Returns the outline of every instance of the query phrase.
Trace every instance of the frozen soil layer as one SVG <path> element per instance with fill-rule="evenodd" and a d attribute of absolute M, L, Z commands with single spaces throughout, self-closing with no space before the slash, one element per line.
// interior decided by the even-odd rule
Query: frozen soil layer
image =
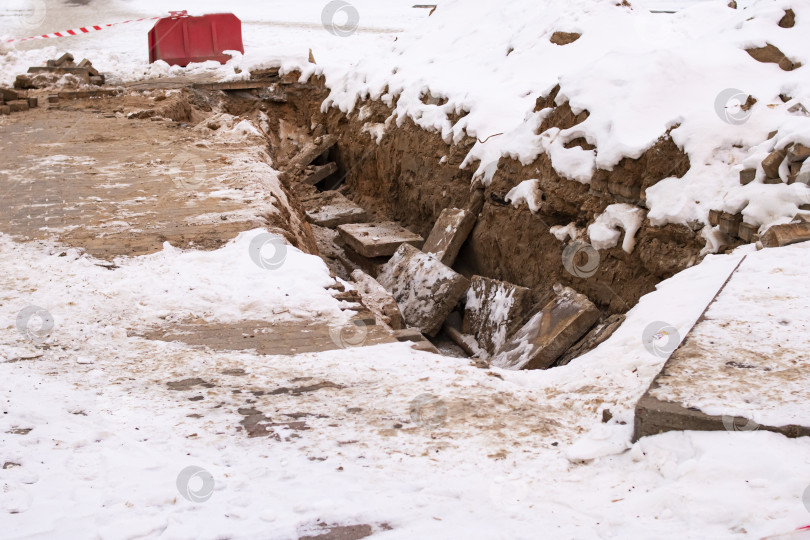
<path fill-rule="evenodd" d="M 807 278 L 806 262 L 810 254 L 810 241 L 792 246 L 750 253 L 714 303 L 668 362 L 649 393 L 652 397 L 699 410 L 709 415 L 742 417 L 762 425 L 778 427 L 791 425 L 810 426 L 810 416 L 807 405 L 810 395 L 807 384 L 809 338 L 810 288 Z"/>
<path fill-rule="evenodd" d="M 305 126 L 317 126 L 314 135 L 326 132 L 339 135 L 339 142 L 328 157 L 339 165 L 339 176 L 346 176 L 341 190 L 369 211 L 395 219 L 426 238 L 442 211 L 452 207 L 480 210 L 478 221 L 453 266 L 466 275 L 478 274 L 532 288 L 538 301 L 557 283 L 568 285 L 589 296 L 603 311 L 624 312 L 661 280 L 695 263 L 705 242 L 694 229 L 684 225 L 653 226 L 643 219 L 630 254 L 620 247 L 631 238 L 600 250 L 598 272 L 579 278 L 564 267 L 563 252 L 570 239 L 553 235 L 551 227 L 567 227 L 577 239 L 587 240 L 586 228 L 612 204 L 630 202 L 637 206 L 642 204 L 643 188 L 670 174 L 685 174 L 689 161 L 669 139 L 663 139 L 637 160 L 625 160 L 611 171 L 600 171 L 600 189 L 560 177 L 545 154 L 525 166 L 516 160 L 502 158 L 498 172 L 488 185 L 472 184 L 473 169 L 459 167 L 476 139 L 466 137 L 457 142 L 443 140 L 440 134 L 421 128 L 408 119 L 395 123 L 393 109 L 378 101 L 367 101 L 349 114 L 321 106 L 328 93 L 321 78 L 312 77 L 304 84 L 286 87 L 287 104 L 268 104 L 266 130 L 275 162 L 283 163 L 291 157 L 294 145 L 290 143 L 310 136 Z M 539 209 L 533 211 L 524 204 L 511 205 L 505 200 L 508 193 L 527 178 L 537 179 Z M 576 120 L 564 106 L 554 121 L 562 125 Z M 619 237 L 626 232 L 616 229 Z"/>

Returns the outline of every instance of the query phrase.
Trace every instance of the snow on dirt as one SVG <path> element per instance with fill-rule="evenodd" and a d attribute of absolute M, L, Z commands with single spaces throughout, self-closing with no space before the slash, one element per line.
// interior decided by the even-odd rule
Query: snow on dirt
<path fill-rule="evenodd" d="M 643 223 L 644 211 L 633 205 L 620 203 L 610 205 L 600 214 L 596 218 L 593 224 L 588 227 L 588 232 L 591 243 L 596 250 L 607 249 L 616 246 L 622 234 L 620 229 L 624 229 L 624 239 L 622 243 L 622 250 L 631 254 L 635 246 L 635 235 Z"/>

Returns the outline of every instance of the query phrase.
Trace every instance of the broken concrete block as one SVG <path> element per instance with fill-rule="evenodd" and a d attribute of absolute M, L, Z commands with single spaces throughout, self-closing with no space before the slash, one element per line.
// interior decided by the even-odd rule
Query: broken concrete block
<path fill-rule="evenodd" d="M 764 247 L 779 247 L 810 240 L 810 223 L 806 222 L 799 222 L 772 226 L 761 236 L 761 242 Z"/>
<path fill-rule="evenodd" d="M 418 248 L 422 246 L 424 239 L 419 235 L 414 233 L 394 222 L 384 222 L 382 223 L 354 223 L 339 226 L 337 230 L 343 240 L 353 249 L 362 256 L 370 258 L 393 255 L 402 243 L 407 243 Z"/>
<path fill-rule="evenodd" d="M 463 333 L 474 336 L 479 345 L 490 354 L 499 349 L 530 309 L 532 304 L 532 294 L 530 289 L 505 282 L 479 276 L 473 276 L 470 282 L 464 314 L 462 329 Z"/>
<path fill-rule="evenodd" d="M 440 215 L 423 246 L 423 252 L 434 254 L 445 265 L 452 266 L 462 245 L 466 240 L 473 228 L 477 219 L 475 214 L 462 209 L 453 208 L 443 210 Z"/>
<path fill-rule="evenodd" d="M 299 174 L 306 166 L 311 164 L 315 159 L 326 152 L 337 143 L 339 137 L 329 134 L 314 139 L 311 143 L 306 144 L 302 150 L 293 158 L 290 161 L 285 172 L 293 176 Z"/>
<path fill-rule="evenodd" d="M 779 178 L 779 168 L 786 155 L 786 150 L 775 150 L 762 161 L 762 166 L 767 178 Z"/>
<path fill-rule="evenodd" d="M 89 60 L 83 59 L 78 65 L 78 67 L 87 69 L 91 77 L 100 76 L 100 73 L 94 68 Z"/>
<path fill-rule="evenodd" d="M 385 323 L 393 329 L 398 330 L 403 327 L 402 315 L 394 297 L 381 285 L 372 277 L 359 269 L 352 271 L 351 276 L 356 284 L 362 300 L 362 303 L 367 307 Z"/>
<path fill-rule="evenodd" d="M 319 197 L 305 202 L 308 208 L 306 212 L 307 218 L 310 222 L 324 227 L 333 228 L 343 224 L 365 221 L 367 217 L 366 211 L 355 203 L 336 191 L 323 192 Z"/>
<path fill-rule="evenodd" d="M 718 210 L 710 210 L 708 215 L 709 223 L 712 226 L 717 226 L 719 222 L 720 215 L 722 214 L 722 211 Z"/>
<path fill-rule="evenodd" d="M 74 58 L 71 53 L 65 53 L 56 60 L 51 60 L 47 61 L 47 65 L 53 67 L 57 67 L 71 65 L 73 64 Z"/>
<path fill-rule="evenodd" d="M 24 93 L 19 93 L 13 90 L 5 88 L 0 88 L 0 101 L 6 102 L 20 99 L 20 95 Z"/>
<path fill-rule="evenodd" d="M 756 169 L 745 169 L 740 171 L 739 176 L 741 185 L 747 185 L 755 179 L 756 175 Z"/>
<path fill-rule="evenodd" d="M 337 166 L 335 162 L 331 162 L 321 166 L 308 166 L 304 171 L 304 177 L 302 181 L 306 184 L 311 185 L 315 185 L 329 176 L 337 172 Z"/>
<path fill-rule="evenodd" d="M 738 233 L 740 223 L 742 223 L 743 217 L 741 213 L 735 214 L 731 214 L 726 212 L 722 212 L 719 217 L 718 224 L 720 231 L 731 236 L 736 237 Z"/>
<path fill-rule="evenodd" d="M 605 321 L 598 323 L 581 339 L 562 356 L 556 362 L 557 366 L 567 365 L 572 360 L 581 356 L 594 349 L 609 338 L 621 325 L 625 319 L 625 314 L 615 314 L 608 317 Z"/>
<path fill-rule="evenodd" d="M 28 111 L 29 109 L 28 100 L 15 100 L 13 101 L 9 101 L 6 105 L 10 107 L 10 112 L 19 112 Z"/>
<path fill-rule="evenodd" d="M 800 162 L 810 158 L 810 147 L 804 145 L 799 143 L 796 143 L 787 148 L 787 159 L 792 163 L 796 162 Z"/>
<path fill-rule="evenodd" d="M 547 369 L 589 330 L 599 318 L 599 311 L 587 297 L 567 287 L 563 287 L 557 295 L 541 309 L 531 315 L 527 322 L 515 333 L 497 353 L 491 363 L 498 367 L 515 370 L 522 369 Z"/>
<path fill-rule="evenodd" d="M 469 285 L 469 281 L 439 261 L 432 255 L 424 253 L 407 243 L 402 243 L 390 260 L 381 270 L 377 280 L 395 297 L 405 321 L 408 325 L 418 328 L 426 335 L 433 336 L 440 330 L 444 321 L 465 293 Z"/>
<path fill-rule="evenodd" d="M 749 243 L 756 241 L 758 231 L 759 227 L 748 223 L 744 222 L 740 223 L 737 236 L 742 240 Z"/>

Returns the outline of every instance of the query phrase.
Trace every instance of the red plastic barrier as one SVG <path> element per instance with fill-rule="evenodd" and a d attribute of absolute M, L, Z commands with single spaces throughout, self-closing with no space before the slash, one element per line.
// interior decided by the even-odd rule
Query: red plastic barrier
<path fill-rule="evenodd" d="M 237 50 L 244 53 L 241 29 L 241 22 L 233 13 L 220 13 L 193 17 L 180 14 L 170 17 L 160 19 L 149 32 L 149 63 L 164 59 L 170 65 L 185 66 L 193 62 L 202 62 L 208 60 L 216 60 L 224 64 L 231 57 L 222 53 L 227 50 Z"/>

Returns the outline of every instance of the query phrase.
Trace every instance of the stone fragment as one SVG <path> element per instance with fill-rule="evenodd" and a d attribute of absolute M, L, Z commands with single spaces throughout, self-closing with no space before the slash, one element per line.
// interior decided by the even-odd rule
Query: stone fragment
<path fill-rule="evenodd" d="M 463 209 L 452 208 L 443 210 L 440 215 L 423 246 L 422 250 L 427 253 L 432 253 L 445 265 L 452 266 L 461 247 L 474 227 L 476 220 L 476 215 Z"/>
<path fill-rule="evenodd" d="M 756 241 L 758 231 L 759 227 L 748 223 L 742 222 L 739 226 L 737 236 L 742 240 L 749 243 Z"/>
<path fill-rule="evenodd" d="M 572 360 L 589 352 L 608 339 L 621 325 L 625 319 L 625 314 L 615 314 L 608 317 L 605 321 L 597 323 L 591 330 L 562 356 L 556 362 L 557 366 L 567 365 Z"/>
<path fill-rule="evenodd" d="M 10 108 L 10 112 L 23 112 L 29 110 L 28 100 L 13 100 L 15 101 L 10 101 L 5 104 Z"/>
<path fill-rule="evenodd" d="M 329 176 L 337 172 L 337 166 L 335 162 L 331 162 L 321 166 L 308 166 L 304 171 L 304 175 L 303 182 L 309 185 L 315 185 Z"/>
<path fill-rule="evenodd" d="M 403 326 L 402 315 L 394 297 L 381 285 L 372 277 L 359 269 L 354 271 L 350 274 L 357 287 L 363 304 L 367 307 L 386 324 L 395 330 L 401 329 Z"/>
<path fill-rule="evenodd" d="M 719 210 L 710 210 L 708 215 L 709 223 L 712 226 L 716 226 L 719 224 L 719 220 L 720 216 L 723 212 Z"/>
<path fill-rule="evenodd" d="M 532 294 L 530 289 L 509 283 L 480 276 L 473 276 L 470 282 L 463 319 L 462 332 L 473 336 L 481 347 L 491 354 L 500 348 L 531 308 L 532 302 Z"/>
<path fill-rule="evenodd" d="M 468 280 L 439 261 L 432 255 L 424 253 L 407 243 L 403 243 L 389 261 L 381 270 L 378 280 L 396 299 L 405 322 L 410 326 L 418 328 L 427 336 L 436 336 L 444 321 L 465 293 L 469 285 Z"/>
<path fill-rule="evenodd" d="M 285 173 L 292 176 L 299 174 L 318 157 L 325 153 L 337 143 L 338 137 L 334 135 L 328 134 L 320 137 L 316 137 L 312 142 L 306 144 L 302 150 L 294 157 L 290 161 L 286 169 Z"/>
<path fill-rule="evenodd" d="M 726 212 L 722 212 L 718 222 L 719 230 L 724 233 L 731 236 L 736 237 L 738 233 L 740 223 L 742 223 L 743 217 L 741 213 L 735 214 L 731 214 Z"/>
<path fill-rule="evenodd" d="M 343 240 L 360 255 L 370 258 L 393 255 L 402 243 L 407 243 L 419 248 L 425 240 L 419 235 L 414 233 L 394 222 L 383 222 L 381 223 L 353 223 L 339 226 L 337 230 Z"/>
<path fill-rule="evenodd" d="M 800 162 L 810 158 L 810 147 L 804 145 L 800 143 L 796 143 L 787 148 L 787 157 L 788 161 L 792 163 L 796 162 Z"/>
<path fill-rule="evenodd" d="M 792 28 L 795 24 L 795 12 L 791 9 L 786 9 L 783 16 L 779 21 L 778 25 L 783 28 Z"/>
<path fill-rule="evenodd" d="M 367 215 L 365 210 L 341 194 L 335 191 L 329 191 L 321 194 L 317 197 L 306 202 L 307 209 L 306 214 L 309 222 L 325 227 L 332 228 L 344 224 L 367 220 Z"/>
<path fill-rule="evenodd" d="M 810 240 L 810 223 L 806 222 L 793 223 L 777 225 L 771 227 L 762 235 L 761 240 L 763 247 L 780 247 L 796 243 Z"/>
<path fill-rule="evenodd" d="M 756 169 L 750 168 L 752 169 L 747 169 L 741 170 L 739 174 L 740 184 L 743 185 L 747 185 L 755 179 L 756 175 Z"/>
<path fill-rule="evenodd" d="M 779 168 L 786 155 L 786 150 L 775 150 L 768 155 L 762 162 L 762 166 L 767 178 L 779 178 Z"/>
<path fill-rule="evenodd" d="M 788 58 L 784 54 L 781 50 L 768 42 L 765 47 L 746 49 L 746 52 L 753 58 L 759 62 L 766 63 L 777 63 L 781 69 L 785 71 L 791 71 L 801 66 L 799 62 L 794 63 Z"/>
<path fill-rule="evenodd" d="M 536 308 L 536 312 L 531 314 L 527 322 L 509 339 L 492 360 L 492 365 L 506 369 L 547 369 L 589 330 L 600 316 L 598 309 L 587 297 L 567 287 L 562 287 L 552 300 L 541 309 Z"/>
<path fill-rule="evenodd" d="M 550 38 L 550 42 L 556 45 L 563 46 L 571 43 L 577 40 L 581 37 L 580 33 L 571 32 L 555 31 Z"/>

